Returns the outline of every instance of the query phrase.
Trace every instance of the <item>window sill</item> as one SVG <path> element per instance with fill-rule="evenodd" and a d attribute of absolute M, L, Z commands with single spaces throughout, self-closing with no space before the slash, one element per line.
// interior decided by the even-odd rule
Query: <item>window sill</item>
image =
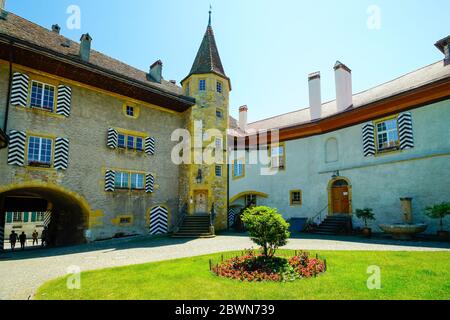
<path fill-rule="evenodd" d="M 400 148 L 401 147 L 390 147 L 392 148 L 387 148 L 379 150 L 377 150 L 376 155 L 382 155 L 389 154 L 401 151 Z"/>
<path fill-rule="evenodd" d="M 51 168 L 51 164 L 35 162 L 29 162 L 28 165 L 29 167 L 42 168 L 49 169 Z"/>

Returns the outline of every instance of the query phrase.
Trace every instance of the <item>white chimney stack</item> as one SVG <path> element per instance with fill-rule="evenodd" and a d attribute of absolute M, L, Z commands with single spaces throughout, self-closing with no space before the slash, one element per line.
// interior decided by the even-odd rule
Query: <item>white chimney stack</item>
<path fill-rule="evenodd" d="M 352 81 L 352 77 L 351 70 L 345 65 L 341 62 L 337 61 L 334 67 L 335 72 L 336 92 L 336 98 L 337 112 L 341 112 L 353 105 Z"/>
<path fill-rule="evenodd" d="M 7 0 L 0 0 L 0 10 L 5 9 L 6 1 Z"/>
<path fill-rule="evenodd" d="M 320 72 L 316 72 L 311 74 L 310 74 L 308 78 L 309 82 L 309 96 L 310 110 L 311 120 L 313 121 L 321 118 L 322 109 L 321 88 L 321 79 Z"/>
<path fill-rule="evenodd" d="M 247 116 L 248 108 L 246 105 L 239 107 L 239 127 L 242 131 L 246 132 L 247 126 Z"/>

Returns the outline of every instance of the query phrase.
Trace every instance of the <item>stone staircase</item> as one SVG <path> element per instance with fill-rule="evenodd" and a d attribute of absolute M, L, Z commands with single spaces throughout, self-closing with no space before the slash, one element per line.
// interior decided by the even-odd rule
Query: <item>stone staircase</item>
<path fill-rule="evenodd" d="M 315 234 L 327 235 L 350 234 L 352 230 L 352 219 L 350 215 L 330 215 L 316 228 L 311 232 Z"/>
<path fill-rule="evenodd" d="M 172 238 L 212 238 L 216 236 L 211 232 L 210 227 L 210 214 L 196 214 L 194 215 L 186 215 L 178 231 L 173 234 Z"/>

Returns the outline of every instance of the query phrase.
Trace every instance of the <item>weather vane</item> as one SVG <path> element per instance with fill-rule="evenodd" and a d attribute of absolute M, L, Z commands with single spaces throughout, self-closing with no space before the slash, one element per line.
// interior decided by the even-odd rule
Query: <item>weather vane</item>
<path fill-rule="evenodd" d="M 211 26 L 211 18 L 212 10 L 212 6 L 210 3 L 209 17 L 209 26 Z"/>

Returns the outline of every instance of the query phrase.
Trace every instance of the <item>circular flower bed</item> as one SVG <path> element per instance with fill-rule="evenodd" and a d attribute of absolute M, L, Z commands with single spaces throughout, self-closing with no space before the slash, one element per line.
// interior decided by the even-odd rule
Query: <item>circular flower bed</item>
<path fill-rule="evenodd" d="M 294 281 L 298 279 L 314 277 L 326 271 L 326 262 L 316 258 L 311 258 L 309 252 L 303 252 L 290 258 L 276 257 L 264 257 L 263 255 L 254 253 L 250 251 L 243 256 L 235 257 L 218 264 L 212 268 L 212 272 L 219 276 L 244 281 L 253 282 L 268 281 L 279 282 Z"/>

